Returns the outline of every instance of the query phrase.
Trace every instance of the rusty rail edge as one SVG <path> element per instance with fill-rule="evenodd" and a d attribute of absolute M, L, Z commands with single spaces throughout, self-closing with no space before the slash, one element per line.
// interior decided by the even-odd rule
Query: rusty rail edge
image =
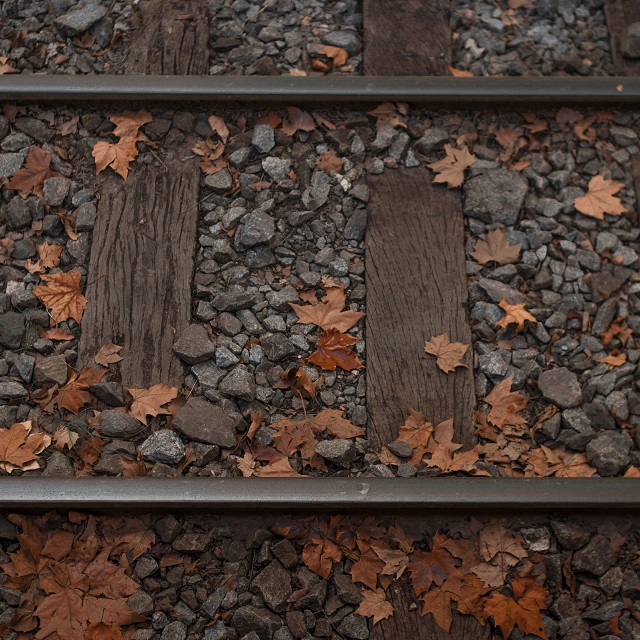
<path fill-rule="evenodd" d="M 52 75 L 0 75 L 0 100 L 26 102 L 155 102 L 227 102 L 332 103 L 396 101 L 429 104 L 452 104 L 474 108 L 489 104 L 509 108 L 536 103 L 551 104 L 582 103 L 587 104 L 640 103 L 640 78 L 624 77 L 501 77 L 479 78 L 429 77 L 315 77 L 198 76 Z"/>
<path fill-rule="evenodd" d="M 64 509 L 120 510 L 125 511 L 220 511 L 248 514 L 259 512 L 329 511 L 352 512 L 357 511 L 380 512 L 481 511 L 487 510 L 522 511 L 542 510 L 635 511 L 640 509 L 640 479 L 618 478 L 588 479 L 548 479 L 431 478 L 427 479 L 334 478 L 308 480 L 293 478 L 254 479 L 232 478 L 182 478 L 166 479 L 144 478 L 80 478 L 0 477 L 0 509 L 6 511 Z"/>

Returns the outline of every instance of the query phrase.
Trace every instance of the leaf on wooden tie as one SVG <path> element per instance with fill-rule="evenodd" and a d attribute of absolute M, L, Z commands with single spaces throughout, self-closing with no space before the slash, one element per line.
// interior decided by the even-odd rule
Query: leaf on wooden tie
<path fill-rule="evenodd" d="M 48 308 L 55 323 L 60 323 L 72 317 L 79 325 L 87 302 L 80 290 L 81 274 L 74 269 L 69 271 L 40 276 L 45 281 L 46 286 L 39 285 L 33 288 L 33 294 Z"/>
<path fill-rule="evenodd" d="M 373 590 L 377 589 L 378 578 L 385 566 L 385 561 L 380 558 L 373 547 L 370 541 L 365 541 L 358 539 L 357 544 L 360 552 L 359 556 L 352 566 L 350 573 L 353 582 L 360 582 Z"/>
<path fill-rule="evenodd" d="M 523 331 L 525 326 L 525 321 L 529 321 L 537 325 L 537 319 L 525 310 L 526 303 L 510 304 L 504 299 L 497 305 L 506 312 L 504 317 L 496 322 L 497 326 L 504 328 L 512 324 L 517 324 L 516 330 L 517 334 Z"/>
<path fill-rule="evenodd" d="M 480 240 L 476 243 L 474 251 L 469 254 L 479 263 L 483 265 L 492 262 L 502 265 L 518 262 L 522 244 L 510 245 L 506 236 L 501 229 L 496 229 L 491 231 L 487 235 L 486 240 Z"/>
<path fill-rule="evenodd" d="M 109 119 L 116 127 L 112 134 L 120 138 L 138 138 L 140 128 L 153 120 L 152 115 L 142 108 L 138 113 L 126 111 L 121 114 L 115 115 L 108 115 Z"/>
<path fill-rule="evenodd" d="M 476 159 L 469 151 L 465 144 L 461 149 L 457 149 L 448 144 L 444 146 L 446 157 L 433 163 L 426 165 L 431 169 L 438 174 L 434 177 L 434 182 L 439 183 L 447 183 L 449 189 L 462 186 L 464 180 L 464 171 L 468 168 L 473 165 Z"/>
<path fill-rule="evenodd" d="M 293 367 L 287 371 L 280 372 L 280 380 L 274 386 L 274 388 L 287 389 L 291 389 L 300 396 L 309 399 L 315 397 L 316 391 L 315 383 L 309 377 L 303 368 L 299 367 Z"/>
<path fill-rule="evenodd" d="M 518 426 L 525 425 L 527 421 L 523 416 L 516 415 L 527 406 L 528 398 L 516 391 L 512 392 L 511 387 L 513 381 L 513 377 L 509 377 L 496 385 L 488 396 L 484 400 L 492 407 L 487 419 L 496 427 L 503 429 L 507 426 Z"/>
<path fill-rule="evenodd" d="M 106 373 L 106 370 L 84 367 L 78 374 L 68 366 L 69 376 L 67 383 L 54 394 L 51 400 L 43 409 L 50 414 L 56 406 L 63 408 L 77 415 L 80 408 L 91 401 L 91 396 L 88 390 L 92 385 L 99 383 Z"/>
<path fill-rule="evenodd" d="M 40 453 L 51 444 L 51 437 L 45 433 L 31 433 L 33 428 L 33 422 L 29 421 L 17 423 L 8 428 L 0 429 L 0 469 L 8 473 L 16 469 L 23 470 L 34 470 L 40 468 L 37 460 Z"/>
<path fill-rule="evenodd" d="M 434 428 L 423 414 L 408 407 L 409 414 L 405 422 L 400 428 L 397 440 L 408 443 L 413 449 L 412 457 L 407 461 L 411 464 L 418 465 L 428 450 L 428 444 Z"/>
<path fill-rule="evenodd" d="M 459 342 L 451 343 L 447 332 L 433 338 L 426 343 L 424 349 L 426 353 L 436 356 L 436 362 L 438 367 L 446 373 L 452 372 L 458 367 L 468 367 L 460 361 L 462 359 L 470 346 Z"/>
<path fill-rule="evenodd" d="M 604 363 L 608 365 L 610 370 L 614 368 L 622 365 L 626 363 L 627 358 L 625 353 L 616 353 L 612 352 L 612 353 L 603 358 L 597 360 L 597 362 Z"/>
<path fill-rule="evenodd" d="M 131 162 L 136 158 L 139 152 L 136 146 L 136 138 L 132 137 L 125 137 L 114 143 L 103 141 L 98 141 L 93 148 L 92 154 L 95 160 L 97 175 L 109 166 L 126 181 L 130 167 Z"/>
<path fill-rule="evenodd" d="M 358 338 L 342 333 L 336 329 L 331 329 L 321 333 L 317 345 L 317 349 L 308 357 L 308 361 L 319 366 L 324 370 L 334 370 L 338 367 L 348 371 L 364 367 L 363 366 L 356 353 L 348 348 L 358 342 Z"/>
<path fill-rule="evenodd" d="M 580 212 L 586 215 L 600 220 L 604 220 L 604 213 L 617 216 L 622 214 L 626 209 L 619 198 L 614 195 L 626 185 L 622 183 L 607 179 L 602 175 L 597 175 L 590 180 L 587 194 L 576 199 L 574 203 L 575 208 Z"/>
<path fill-rule="evenodd" d="M 154 417 L 160 414 L 167 415 L 171 413 L 167 410 L 162 408 L 163 405 L 176 398 L 178 394 L 178 389 L 162 383 L 160 383 L 146 389 L 127 389 L 134 399 L 129 412 L 142 423 L 146 425 L 148 415 Z"/>
<path fill-rule="evenodd" d="M 25 198 L 32 192 L 42 198 L 43 194 L 42 188 L 45 180 L 52 177 L 61 176 L 58 172 L 53 171 L 50 167 L 51 159 L 51 155 L 39 147 L 35 146 L 29 148 L 28 155 L 23 167 L 16 172 L 6 185 L 8 189 L 16 190 L 21 197 Z"/>
<path fill-rule="evenodd" d="M 355 613 L 367 617 L 373 617 L 373 625 L 377 624 L 380 620 L 386 619 L 393 615 L 394 611 L 393 605 L 387 600 L 385 590 L 378 588 L 374 590 L 365 589 L 360 592 L 363 599 Z"/>
<path fill-rule="evenodd" d="M 332 171 L 339 172 L 343 167 L 345 162 L 343 158 L 338 157 L 334 150 L 328 150 L 316 159 L 316 166 L 329 175 Z"/>
<path fill-rule="evenodd" d="M 344 65 L 347 61 L 349 57 L 349 54 L 344 48 L 326 45 L 318 52 L 320 55 L 324 55 L 332 60 L 332 68 L 336 68 Z"/>
<path fill-rule="evenodd" d="M 282 121 L 282 131 L 289 136 L 293 136 L 296 132 L 301 131 L 309 132 L 316 129 L 316 124 L 312 116 L 308 113 L 296 107 L 287 107 L 288 116 Z"/>
<path fill-rule="evenodd" d="M 111 342 L 107 342 L 101 346 L 97 354 L 95 355 L 94 360 L 97 364 L 105 367 L 123 360 L 123 357 L 118 353 L 124 348 Z"/>
<path fill-rule="evenodd" d="M 409 571 L 411 575 L 411 581 L 415 592 L 417 596 L 427 592 L 430 588 L 432 584 L 441 585 L 455 568 L 456 564 L 454 557 L 444 548 L 443 544 L 446 540 L 445 536 L 439 533 L 434 536 L 434 542 L 432 551 L 425 552 L 416 550 L 412 553 L 409 563 Z"/>
<path fill-rule="evenodd" d="M 326 294 L 319 304 L 313 305 L 299 305 L 290 303 L 290 307 L 294 310 L 301 323 L 317 325 L 325 330 L 335 329 L 341 332 L 345 332 L 354 327 L 365 314 L 360 312 L 350 310 L 342 311 L 346 304 L 346 299 L 343 283 L 337 282 L 323 285 Z"/>
<path fill-rule="evenodd" d="M 514 626 L 518 626 L 523 635 L 532 634 L 546 640 L 546 635 L 541 612 L 545 607 L 547 593 L 546 589 L 539 587 L 535 584 L 535 578 L 529 577 L 517 577 L 512 581 L 513 598 L 500 593 L 494 592 L 486 598 L 484 608 L 486 618 L 492 616 L 495 624 L 502 632 L 504 638 L 509 638 Z"/>
<path fill-rule="evenodd" d="M 437 625 L 448 634 L 451 628 L 452 620 L 452 613 L 451 604 L 452 598 L 450 593 L 442 586 L 437 586 L 422 594 L 421 599 L 423 603 L 421 612 L 421 616 L 432 615 Z"/>
<path fill-rule="evenodd" d="M 213 132 L 217 134 L 221 138 L 223 145 L 227 142 L 230 132 L 226 124 L 222 118 L 218 116 L 213 115 L 208 118 L 208 122 Z"/>

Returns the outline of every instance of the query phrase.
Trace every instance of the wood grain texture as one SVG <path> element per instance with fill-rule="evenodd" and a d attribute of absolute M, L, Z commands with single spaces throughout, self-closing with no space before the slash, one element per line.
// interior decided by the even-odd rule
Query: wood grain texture
<path fill-rule="evenodd" d="M 451 31 L 450 27 L 451 5 L 450 0 L 402 0 L 402 2 L 391 2 L 387 0 L 364 0 L 364 69 L 366 75 L 396 75 L 400 76 L 423 75 L 449 75 L 448 67 L 451 63 L 452 53 Z"/>
<path fill-rule="evenodd" d="M 88 281 L 98 280 L 86 288 L 87 308 L 83 319 L 79 354 L 81 363 L 88 364 L 104 341 L 111 341 L 124 347 L 120 370 L 122 383 L 129 387 L 144 387 L 161 382 L 180 386 L 184 377 L 183 365 L 171 352 L 176 338 L 187 326 L 191 317 L 191 285 L 195 255 L 200 174 L 195 164 L 175 161 L 165 168 L 152 167 L 134 168 L 125 184 L 120 178 L 109 178 L 102 189 L 93 239 Z"/>
<path fill-rule="evenodd" d="M 124 73 L 133 74 L 162 75 L 207 75 L 209 67 L 208 42 L 209 31 L 206 10 L 206 3 L 198 0 L 142 0 L 135 14 L 135 29 L 129 37 L 126 48 Z"/>
<path fill-rule="evenodd" d="M 366 240 L 367 315 L 366 319 L 368 436 L 376 448 L 394 440 L 407 415 L 407 404 L 426 414 L 434 423 L 453 417 L 457 440 L 470 447 L 473 438 L 472 415 L 475 403 L 471 347 L 463 360 L 469 367 L 447 374 L 438 369 L 435 358 L 424 353 L 424 343 L 432 337 L 447 332 L 452 342 L 472 343 L 467 316 L 468 291 L 465 266 L 463 218 L 460 191 L 433 184 L 431 173 L 423 169 L 387 170 L 379 176 L 371 176 L 371 198 L 369 204 L 369 223 Z"/>
<path fill-rule="evenodd" d="M 622 48 L 626 32 L 629 25 L 640 20 L 640 0 L 606 0 L 605 6 L 607 23 L 614 66 L 617 75 L 635 76 L 640 75 L 640 59 L 634 59 L 625 58 L 622 54 Z"/>

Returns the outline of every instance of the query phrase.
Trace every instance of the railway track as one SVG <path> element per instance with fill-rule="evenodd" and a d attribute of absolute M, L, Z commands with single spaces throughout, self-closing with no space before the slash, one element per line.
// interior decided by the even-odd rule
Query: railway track
<path fill-rule="evenodd" d="M 80 540 L 92 514 L 96 514 L 99 545 L 109 546 L 109 527 L 127 532 L 128 524 L 107 519 L 127 512 L 136 532 L 147 526 L 151 537 L 140 548 L 154 570 L 145 577 L 143 567 L 135 574 L 148 591 L 163 592 L 154 611 L 147 602 L 128 606 L 152 620 L 153 633 L 142 638 L 196 638 L 290 638 L 474 638 L 519 637 L 536 631 L 521 621 L 513 635 L 506 633 L 495 610 L 465 611 L 460 603 L 447 618 L 453 590 L 419 614 L 418 596 L 437 591 L 431 584 L 411 591 L 406 580 L 366 583 L 370 592 L 382 585 L 396 616 L 362 624 L 356 596 L 325 580 L 360 561 L 352 546 L 334 531 L 331 516 L 352 518 L 345 525 L 363 554 L 378 540 L 383 551 L 399 553 L 395 522 L 417 543 L 404 559 L 417 568 L 419 549 L 437 552 L 436 534 L 457 542 L 469 539 L 481 555 L 487 544 L 483 531 L 498 532 L 522 553 L 491 586 L 518 599 L 518 581 L 536 577 L 555 595 L 575 588 L 575 574 L 588 575 L 586 586 L 599 585 L 609 599 L 589 592 L 589 608 L 579 610 L 554 600 L 552 616 L 544 620 L 549 637 L 580 637 L 581 632 L 634 639 L 640 631 L 640 613 L 634 603 L 640 591 L 627 570 L 635 571 L 640 480 L 634 477 L 532 478 L 445 477 L 386 478 L 359 471 L 352 477 L 340 477 L 349 466 L 327 478 L 118 478 L 1 477 L 0 508 L 19 529 L 0 520 L 0 534 L 11 554 L 26 543 L 17 532 L 39 527 L 44 540 L 58 526 Z M 476 407 L 472 363 L 442 379 L 413 345 L 417 326 L 426 337 L 448 330 L 452 338 L 470 344 L 462 203 L 459 193 L 430 184 L 425 170 L 401 167 L 368 176 L 366 257 L 367 305 L 367 437 L 378 450 L 396 439 L 408 405 L 425 409 L 434 424 L 454 417 L 455 437 L 466 452 L 478 443 L 471 416 Z M 176 68 L 159 70 L 167 75 L 62 76 L 32 75 L 3 76 L 0 80 L 0 100 L 21 106 L 77 109 L 78 119 L 95 109 L 150 108 L 158 120 L 165 108 L 197 115 L 223 105 L 226 114 L 299 106 L 345 113 L 360 126 L 361 113 L 382 102 L 409 103 L 425 117 L 460 109 L 463 114 L 532 112 L 562 107 L 634 111 L 640 103 L 640 79 L 633 76 L 569 78 L 443 78 L 442 42 L 436 38 L 419 43 L 419 51 L 407 57 L 412 76 L 395 76 L 399 61 L 381 54 L 382 43 L 365 51 L 365 77 L 207 77 L 175 74 Z M 118 334 L 130 356 L 118 373 L 123 386 L 140 388 L 163 382 L 182 385 L 183 365 L 172 355 L 173 329 L 179 334 L 191 321 L 191 280 L 196 260 L 188 248 L 197 236 L 200 174 L 184 162 L 191 147 L 181 140 L 174 155 L 159 161 L 162 166 L 134 168 L 127 182 L 104 184 L 86 277 L 93 285 L 77 351 L 84 364 L 103 342 Z M 220 565 L 225 593 L 239 594 L 240 604 L 212 606 L 208 592 L 186 597 L 188 582 L 163 584 L 170 566 L 184 565 L 187 575 L 205 575 L 206 563 L 193 569 L 207 552 Z M 380 16 L 365 23 L 365 31 L 388 44 L 389 11 L 379 8 Z M 340 549 L 329 563 L 329 574 L 310 558 L 322 538 Z M 148 265 L 165 251 L 178 286 L 170 285 Z M 150 275 L 139 298 L 126 307 L 122 294 L 142 271 Z M 162 222 L 152 229 L 154 246 L 145 246 L 135 222 L 154 215 Z M 153 309 L 171 307 L 174 315 L 150 322 L 150 331 L 141 337 L 139 321 Z M 338 603 L 296 605 L 321 584 Z M 180 600 L 192 613 L 207 605 L 213 614 L 196 619 L 174 606 Z M 471 565 L 450 547 L 451 566 L 468 572 Z M 37 637 L 34 630 L 17 627 L 6 638 Z M 52 517 L 49 528 L 34 516 L 54 510 L 67 513 Z M 374 518 L 382 533 L 367 538 L 366 518 Z M 296 573 L 300 590 L 294 593 L 282 566 Z M 105 220 L 109 211 L 123 211 L 114 230 Z M 404 38 L 414 38 L 417 24 L 404 22 Z M 501 563 L 480 555 L 486 572 Z M 562 625 L 562 618 L 575 619 L 576 635 Z M 130 237 L 137 242 L 135 260 L 127 251 Z M 324 579 L 318 582 L 303 573 L 309 568 Z M 186 67 L 198 56 L 197 37 Z M 417 303 L 405 283 L 422 292 Z M 395 344 L 387 337 L 397 329 L 402 338 Z M 601 569 L 599 559 L 617 557 Z M 269 549 L 287 549 L 291 559 Z M 166 554 L 177 564 L 161 564 Z M 435 17 L 430 33 L 442 26 Z M 280 594 L 278 581 L 290 585 Z M 278 518 L 295 513 L 290 522 Z"/>

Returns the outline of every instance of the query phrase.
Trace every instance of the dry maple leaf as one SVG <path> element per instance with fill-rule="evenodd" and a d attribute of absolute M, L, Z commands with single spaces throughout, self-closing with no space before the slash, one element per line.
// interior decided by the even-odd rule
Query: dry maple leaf
<path fill-rule="evenodd" d="M 316 129 L 316 124 L 312 116 L 308 113 L 303 111 L 296 107 L 288 107 L 287 110 L 288 114 L 288 118 L 285 118 L 282 123 L 282 131 L 289 136 L 293 136 L 298 131 L 304 131 L 309 132 Z"/>
<path fill-rule="evenodd" d="M 529 321 L 537 325 L 537 319 L 525 310 L 526 303 L 510 304 L 504 299 L 502 299 L 498 306 L 506 312 L 504 317 L 496 322 L 496 325 L 505 329 L 508 325 L 517 324 L 516 331 L 518 333 L 523 332 L 525 325 L 525 321 Z"/>
<path fill-rule="evenodd" d="M 213 132 L 217 134 L 221 138 L 223 145 L 227 142 L 230 132 L 227 126 L 222 118 L 216 115 L 208 117 L 208 122 Z"/>
<path fill-rule="evenodd" d="M 357 545 L 360 553 L 357 559 L 352 565 L 350 573 L 353 582 L 360 582 L 373 590 L 377 589 L 378 578 L 385 566 L 385 561 L 380 558 L 373 547 L 371 541 L 365 541 L 358 538 Z"/>
<path fill-rule="evenodd" d="M 79 325 L 87 302 L 80 290 L 81 274 L 74 269 L 70 271 L 40 276 L 45 281 L 46 286 L 39 285 L 33 288 L 33 295 L 40 299 L 49 310 L 55 323 L 60 323 L 72 317 Z"/>
<path fill-rule="evenodd" d="M 51 413 L 56 405 L 73 413 L 77 414 L 80 408 L 91 401 L 91 395 L 87 390 L 93 385 L 99 383 L 107 371 L 105 370 L 92 369 L 88 367 L 84 367 L 79 374 L 68 366 L 69 376 L 67 383 L 54 394 L 51 400 L 44 408 L 46 412 Z"/>
<path fill-rule="evenodd" d="M 117 126 L 112 134 L 120 138 L 138 138 L 139 131 L 142 126 L 152 121 L 152 115 L 142 108 L 138 113 L 126 111 L 118 115 L 109 115 L 109 120 Z"/>
<path fill-rule="evenodd" d="M 79 434 L 71 430 L 68 426 L 63 424 L 62 426 L 57 429 L 53 436 L 54 445 L 57 450 L 62 451 L 66 448 L 70 450 L 74 447 L 79 438 Z"/>
<path fill-rule="evenodd" d="M 54 245 L 44 242 L 36 247 L 39 258 L 35 263 L 30 260 L 25 260 L 25 268 L 31 273 L 36 274 L 43 273 L 44 271 L 58 266 L 60 261 L 60 257 L 63 247 L 60 245 Z"/>
<path fill-rule="evenodd" d="M 162 405 L 167 403 L 176 398 L 178 394 L 178 389 L 162 383 L 160 383 L 146 389 L 127 389 L 134 399 L 129 412 L 143 424 L 147 424 L 147 416 L 155 417 L 160 414 L 167 415 L 171 413 L 166 409 L 162 409 Z"/>
<path fill-rule="evenodd" d="M 112 623 L 96 622 L 97 623 L 92 623 L 87 626 L 83 640 L 125 640 L 119 626 Z"/>
<path fill-rule="evenodd" d="M 621 199 L 613 195 L 625 186 L 624 183 L 616 182 L 606 178 L 602 175 L 597 175 L 590 180 L 587 194 L 576 199 L 574 203 L 575 208 L 580 212 L 586 215 L 600 220 L 604 220 L 604 213 L 617 216 L 622 214 L 626 209 L 622 204 Z"/>
<path fill-rule="evenodd" d="M 317 349 L 308 357 L 308 361 L 319 366 L 324 370 L 335 370 L 338 366 L 344 370 L 349 371 L 363 367 L 356 353 L 348 348 L 358 342 L 358 339 L 350 335 L 341 333 L 336 329 L 331 329 L 321 333 L 317 345 Z"/>
<path fill-rule="evenodd" d="M 457 77 L 473 77 L 473 73 L 472 72 L 467 70 L 459 69 L 450 65 L 449 64 L 448 69 L 452 76 Z"/>
<path fill-rule="evenodd" d="M 522 244 L 510 245 L 506 236 L 501 229 L 496 229 L 491 231 L 487 234 L 486 241 L 480 240 L 476 243 L 474 251 L 469 254 L 479 263 L 483 265 L 492 262 L 502 265 L 518 262 Z"/>
<path fill-rule="evenodd" d="M 316 390 L 315 383 L 310 379 L 308 374 L 300 367 L 293 367 L 287 371 L 282 371 L 280 375 L 280 379 L 274 386 L 274 388 L 287 389 L 291 389 L 301 397 L 309 399 L 315 397 Z"/>
<path fill-rule="evenodd" d="M 458 367 L 468 367 L 460 361 L 467 351 L 470 346 L 459 342 L 451 343 L 448 334 L 446 333 L 434 337 L 426 343 L 424 349 L 426 353 L 436 356 L 436 362 L 438 367 L 446 373 L 452 372 Z"/>
<path fill-rule="evenodd" d="M 323 171 L 328 174 L 342 170 L 345 162 L 343 158 L 338 157 L 334 150 L 328 150 L 316 159 L 316 166 Z"/>
<path fill-rule="evenodd" d="M 451 554 L 444 548 L 443 544 L 446 540 L 446 537 L 439 533 L 434 536 L 434 545 L 432 551 L 426 552 L 415 550 L 410 558 L 409 565 L 409 571 L 411 575 L 411 581 L 417 596 L 427 592 L 433 583 L 440 586 L 454 569 L 456 565 L 455 560 Z"/>
<path fill-rule="evenodd" d="M 345 439 L 363 436 L 365 435 L 364 430 L 353 424 L 342 415 L 342 411 L 333 409 L 324 409 L 315 416 L 306 417 L 305 421 L 315 434 L 326 433 L 336 438 Z"/>
<path fill-rule="evenodd" d="M 110 342 L 107 342 L 101 346 L 97 354 L 95 355 L 94 360 L 96 364 L 107 367 L 111 364 L 116 363 L 124 359 L 119 354 L 123 347 Z"/>
<path fill-rule="evenodd" d="M 338 67 L 343 66 L 347 61 L 349 57 L 349 54 L 344 48 L 326 45 L 318 52 L 320 55 L 324 55 L 332 60 L 332 66 L 334 69 Z"/>
<path fill-rule="evenodd" d="M 32 470 L 40 468 L 37 460 L 38 454 L 51 444 L 51 437 L 44 433 L 31 433 L 33 426 L 32 420 L 13 424 L 10 428 L 0 429 L 0 469 L 8 473 L 15 469 L 26 470 Z"/>
<path fill-rule="evenodd" d="M 488 416 L 489 422 L 499 428 L 503 429 L 507 426 L 513 426 L 518 427 L 526 424 L 527 420 L 523 417 L 516 414 L 521 411 L 527 406 L 528 398 L 516 391 L 512 392 L 511 387 L 513 381 L 513 377 L 509 377 L 496 385 L 484 401 L 489 404 L 492 408 Z"/>
<path fill-rule="evenodd" d="M 513 580 L 512 587 L 514 594 L 513 598 L 500 593 L 493 593 L 486 598 L 484 608 L 486 617 L 493 616 L 495 626 L 499 627 L 505 639 L 510 636 L 514 626 L 518 626 L 523 635 L 532 634 L 546 640 L 546 635 L 541 610 L 545 608 L 545 601 L 547 594 L 546 589 L 536 586 L 534 577 L 518 577 Z"/>
<path fill-rule="evenodd" d="M 39 147 L 34 146 L 29 148 L 28 155 L 23 167 L 16 172 L 6 185 L 8 189 L 16 190 L 22 198 L 26 198 L 32 192 L 42 198 L 43 196 L 42 188 L 45 180 L 52 177 L 61 176 L 58 172 L 53 171 L 50 167 L 52 156 Z"/>
<path fill-rule="evenodd" d="M 60 328 L 54 328 L 46 330 L 42 329 L 42 327 L 38 326 L 39 337 L 52 340 L 63 341 L 73 340 L 75 337 L 72 333 L 67 332 Z"/>
<path fill-rule="evenodd" d="M 346 305 L 346 298 L 342 282 L 331 286 L 324 284 L 326 294 L 319 304 L 313 305 L 299 305 L 290 303 L 290 307 L 294 310 L 301 323 L 317 325 L 325 330 L 335 329 L 343 333 L 354 327 L 365 314 L 360 312 L 350 310 L 342 311 Z"/>
<path fill-rule="evenodd" d="M 612 353 L 605 357 L 595 361 L 607 364 L 610 370 L 614 368 L 622 365 L 626 363 L 627 358 L 625 353 L 616 353 L 612 352 Z"/>
<path fill-rule="evenodd" d="M 416 411 L 410 407 L 408 407 L 409 414 L 405 422 L 400 428 L 397 440 L 408 443 L 413 449 L 413 453 L 408 462 L 414 465 L 419 464 L 422 459 L 428 450 L 428 443 L 434 428 L 433 426 L 422 413 Z"/>
<path fill-rule="evenodd" d="M 15 73 L 19 73 L 19 71 L 11 66 L 8 62 L 9 58 L 6 56 L 0 56 L 0 75 Z"/>
<path fill-rule="evenodd" d="M 304 563 L 315 573 L 326 579 L 330 578 L 332 567 L 334 562 L 339 562 L 342 558 L 342 553 L 336 543 L 326 538 L 311 538 L 304 546 L 301 557 Z"/>
<path fill-rule="evenodd" d="M 271 461 L 266 465 L 253 468 L 253 475 L 257 477 L 303 477 L 292 468 L 288 458 L 284 457 L 277 460 Z"/>
<path fill-rule="evenodd" d="M 444 147 L 446 155 L 443 159 L 427 165 L 431 169 L 438 174 L 434 177 L 434 182 L 439 183 L 447 183 L 449 189 L 461 186 L 464 181 L 464 171 L 469 167 L 473 165 L 476 159 L 474 155 L 469 152 L 468 148 L 464 146 L 460 149 L 456 149 L 447 143 Z"/>
<path fill-rule="evenodd" d="M 109 167 L 110 167 L 126 181 L 130 168 L 130 164 L 137 156 L 139 152 L 136 145 L 137 139 L 133 137 L 125 137 L 114 143 L 103 141 L 98 141 L 93 148 L 92 154 L 95 160 L 97 174 Z"/>
<path fill-rule="evenodd" d="M 383 589 L 379 588 L 375 590 L 364 589 L 360 592 L 363 599 L 355 613 L 367 617 L 373 617 L 373 625 L 377 624 L 380 620 L 386 619 L 393 615 L 394 611 L 393 605 L 386 599 L 386 595 Z"/>

